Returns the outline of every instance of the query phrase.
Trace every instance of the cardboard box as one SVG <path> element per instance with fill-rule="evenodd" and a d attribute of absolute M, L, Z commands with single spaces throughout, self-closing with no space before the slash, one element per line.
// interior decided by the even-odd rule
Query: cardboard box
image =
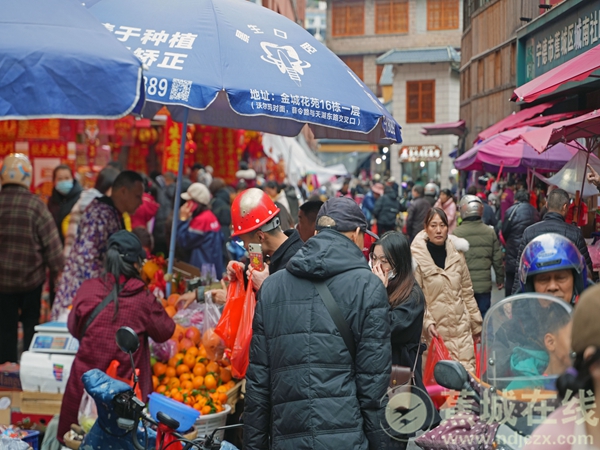
<path fill-rule="evenodd" d="M 20 365 L 13 363 L 5 363 L 0 366 L 0 390 L 21 390 L 22 388 L 20 378 Z"/>
<path fill-rule="evenodd" d="M 21 362 L 21 384 L 24 391 L 55 393 L 63 393 L 66 387 L 72 364 L 74 359 L 74 355 L 61 354 L 39 353 L 27 351 L 22 353 Z"/>
<path fill-rule="evenodd" d="M 11 411 L 20 407 L 21 401 L 21 391 L 0 391 L 0 425 L 11 425 Z"/>
<path fill-rule="evenodd" d="M 20 412 L 26 414 L 51 415 L 59 414 L 63 398 L 63 394 L 59 393 L 49 393 L 22 391 L 20 397 Z"/>

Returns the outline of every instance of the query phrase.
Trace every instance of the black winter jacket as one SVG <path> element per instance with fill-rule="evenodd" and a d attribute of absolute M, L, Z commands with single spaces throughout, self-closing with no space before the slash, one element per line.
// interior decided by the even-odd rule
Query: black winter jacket
<path fill-rule="evenodd" d="M 400 210 L 400 205 L 396 197 L 393 192 L 386 190 L 385 194 L 376 201 L 373 211 L 373 215 L 379 225 L 390 227 L 395 225 L 397 216 Z"/>
<path fill-rule="evenodd" d="M 580 229 L 574 225 L 566 223 L 564 217 L 559 213 L 550 211 L 546 213 L 543 220 L 528 227 L 524 232 L 518 248 L 517 264 L 517 268 L 520 261 L 521 255 L 526 245 L 537 237 L 547 233 L 555 233 L 565 236 L 575 244 L 584 258 L 588 267 L 588 276 L 593 276 L 592 263 L 585 240 Z M 513 285 L 513 294 L 518 293 L 520 289 L 519 277 L 515 277 L 515 281 Z"/>
<path fill-rule="evenodd" d="M 423 197 L 419 197 L 411 202 L 411 204 L 408 209 L 408 213 L 406 223 L 407 234 L 409 238 L 410 242 L 412 242 L 417 234 L 424 229 L 424 222 L 432 206 L 427 199 Z"/>
<path fill-rule="evenodd" d="M 502 223 L 502 234 L 506 243 L 505 248 L 506 252 L 505 257 L 505 271 L 509 273 L 514 273 L 518 270 L 519 262 L 519 246 L 524 232 L 526 228 L 535 223 L 539 222 L 540 219 L 538 211 L 532 205 L 527 202 L 519 202 L 510 207 L 506 212 L 504 220 Z"/>
<path fill-rule="evenodd" d="M 283 270 L 268 276 L 258 293 L 250 352 L 250 362 L 246 376 L 246 403 L 244 415 L 244 448 L 248 450 L 261 449 L 390 449 L 390 441 L 380 424 L 385 424 L 386 393 L 391 372 L 391 352 L 388 297 L 381 281 L 372 274 L 360 249 L 348 237 L 327 228 L 308 240 Z M 321 298 L 311 280 L 325 281 L 351 330 L 356 343 L 356 357 L 354 361 Z"/>
<path fill-rule="evenodd" d="M 221 227 L 221 232 L 223 233 L 225 242 L 229 240 L 231 233 L 230 227 L 231 223 L 230 199 L 229 192 L 225 189 L 221 189 L 215 193 L 210 205 L 211 210 L 216 217 Z"/>

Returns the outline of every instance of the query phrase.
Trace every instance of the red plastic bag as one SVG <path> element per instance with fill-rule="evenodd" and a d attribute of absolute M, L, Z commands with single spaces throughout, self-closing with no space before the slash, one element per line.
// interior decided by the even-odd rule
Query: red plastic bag
<path fill-rule="evenodd" d="M 246 294 L 244 286 L 243 271 L 243 267 L 234 264 L 235 278 L 230 282 L 227 293 L 227 300 L 220 319 L 214 330 L 216 334 L 220 336 L 223 340 L 227 348 L 233 348 L 238 330 L 243 311 Z"/>
<path fill-rule="evenodd" d="M 474 352 L 476 364 L 476 374 L 475 374 L 477 378 L 480 378 L 481 374 L 481 351 L 480 351 L 477 343 L 474 343 Z"/>
<path fill-rule="evenodd" d="M 106 371 L 107 375 L 112 378 L 125 383 L 132 387 L 134 383 L 133 380 L 133 374 L 130 380 L 124 379 L 118 376 L 117 373 L 118 367 L 120 366 L 120 362 L 116 360 L 112 360 L 109 366 Z M 135 394 L 138 399 L 144 400 L 141 393 L 141 389 L 139 383 L 135 389 Z M 139 369 L 136 368 L 136 373 L 139 378 Z"/>
<path fill-rule="evenodd" d="M 437 385 L 434 375 L 434 368 L 438 361 L 448 360 L 452 359 L 441 337 L 441 336 L 437 338 L 433 336 L 424 371 L 423 381 L 425 386 L 430 386 Z"/>
<path fill-rule="evenodd" d="M 232 349 L 231 362 L 233 377 L 240 379 L 245 377 L 246 371 L 249 364 L 249 353 L 252 336 L 252 324 L 254 316 L 256 303 L 254 291 L 250 282 L 245 297 L 243 310 L 236 338 Z"/>

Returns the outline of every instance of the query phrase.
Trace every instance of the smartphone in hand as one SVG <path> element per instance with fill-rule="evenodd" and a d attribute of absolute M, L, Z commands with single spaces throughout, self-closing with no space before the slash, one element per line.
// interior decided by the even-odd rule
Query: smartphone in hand
<path fill-rule="evenodd" d="M 264 270 L 264 265 L 262 249 L 262 244 L 249 244 L 248 249 L 250 261 L 250 266 L 254 269 L 260 271 Z"/>

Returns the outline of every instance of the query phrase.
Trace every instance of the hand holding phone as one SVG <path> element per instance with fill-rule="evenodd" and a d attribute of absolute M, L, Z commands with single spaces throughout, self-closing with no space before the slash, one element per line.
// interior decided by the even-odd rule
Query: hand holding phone
<path fill-rule="evenodd" d="M 262 244 L 248 244 L 248 250 L 250 262 L 250 265 L 254 270 L 263 271 L 264 267 L 263 255 L 262 250 Z"/>

